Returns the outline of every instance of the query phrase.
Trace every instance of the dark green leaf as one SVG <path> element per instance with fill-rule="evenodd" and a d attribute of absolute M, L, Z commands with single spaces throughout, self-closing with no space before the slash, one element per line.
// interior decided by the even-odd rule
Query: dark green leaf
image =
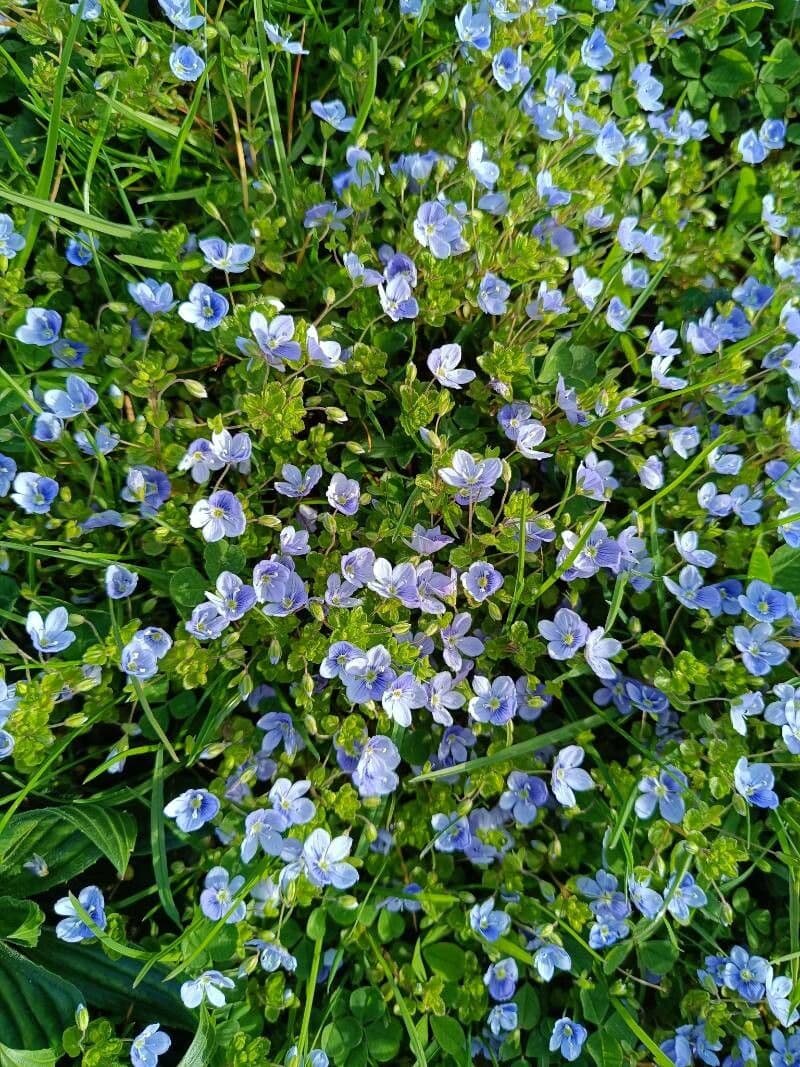
<path fill-rule="evenodd" d="M 193 608 L 205 599 L 205 593 L 209 585 L 209 580 L 193 567 L 184 567 L 175 572 L 170 579 L 169 587 L 170 595 L 176 606 L 186 608 Z"/>
<path fill-rule="evenodd" d="M 211 1062 L 215 1045 L 214 1028 L 208 1013 L 205 1009 L 202 1009 L 198 1028 L 190 1047 L 180 1061 L 177 1067 L 207 1067 Z"/>
<path fill-rule="evenodd" d="M 444 942 L 438 942 L 422 947 L 423 959 L 434 973 L 439 974 L 447 980 L 453 982 L 459 982 L 465 974 L 466 960 L 464 950 L 455 944 Z"/>
<path fill-rule="evenodd" d="M 79 989 L 62 974 L 49 971 L 16 952 L 8 945 L 0 944 L 0 1042 L 11 1049 L 40 1050 L 48 1046 L 54 1049 L 59 1047 L 62 1033 L 74 1020 L 75 1010 L 84 998 Z"/>
<path fill-rule="evenodd" d="M 56 972 L 80 991 L 79 1000 L 91 1007 L 119 1018 L 126 1018 L 131 1012 L 143 1026 L 157 1018 L 164 1027 L 193 1031 L 196 1026 L 196 1018 L 184 1006 L 180 998 L 180 983 L 164 981 L 166 970 L 153 966 L 138 984 L 134 985 L 141 968 L 141 962 L 126 958 L 110 959 L 97 944 L 66 944 L 45 930 L 36 949 L 27 953 L 32 960 Z"/>
<path fill-rule="evenodd" d="M 465 1033 L 458 1020 L 451 1016 L 431 1016 L 431 1028 L 435 1038 L 443 1050 L 453 1057 L 459 1063 L 469 1063 Z"/>
<path fill-rule="evenodd" d="M 745 55 L 736 49 L 727 48 L 722 50 L 716 55 L 710 71 L 705 75 L 704 80 L 707 87 L 714 95 L 724 97 L 735 97 L 755 81 L 755 69 Z"/>

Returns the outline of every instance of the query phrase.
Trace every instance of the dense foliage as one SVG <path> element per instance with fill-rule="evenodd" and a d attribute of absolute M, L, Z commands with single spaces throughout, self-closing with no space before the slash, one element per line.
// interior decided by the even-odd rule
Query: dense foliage
<path fill-rule="evenodd" d="M 429 0 L 224 0 L 206 9 L 192 0 L 4 0 L 0 24 L 0 681 L 0 1067 L 79 1063 L 89 1067 L 526 1063 L 800 1065 L 800 932 L 800 684 L 795 668 L 800 625 L 800 200 L 798 194 L 800 39 L 796 1 L 487 0 L 482 6 Z"/>

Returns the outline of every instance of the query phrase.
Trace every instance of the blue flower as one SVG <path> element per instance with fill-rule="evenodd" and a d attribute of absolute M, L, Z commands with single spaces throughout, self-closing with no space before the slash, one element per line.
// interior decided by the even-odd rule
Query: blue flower
<path fill-rule="evenodd" d="M 191 46 L 175 44 L 172 49 L 169 59 L 170 68 L 175 77 L 184 82 L 196 82 L 205 69 L 205 62 Z"/>
<path fill-rule="evenodd" d="M 249 244 L 227 243 L 221 238 L 214 237 L 205 239 L 199 241 L 199 247 L 208 265 L 228 273 L 240 273 L 246 270 L 248 264 L 255 254 L 255 248 Z"/>
<path fill-rule="evenodd" d="M 246 519 L 240 502 L 234 494 L 226 490 L 221 490 L 212 494 L 209 498 L 198 501 L 192 508 L 189 521 L 192 528 L 201 530 L 204 540 L 209 543 L 218 541 L 224 538 L 241 536 L 246 530 Z"/>
<path fill-rule="evenodd" d="M 690 909 L 702 907 L 708 902 L 705 892 L 696 884 L 692 875 L 687 873 L 682 876 L 678 882 L 677 874 L 671 875 L 665 889 L 665 900 L 667 909 L 676 919 L 686 922 L 690 917 Z"/>
<path fill-rule="evenodd" d="M 180 304 L 178 308 L 178 314 L 186 322 L 194 325 L 202 331 L 210 331 L 217 327 L 228 313 L 229 305 L 228 299 L 203 283 L 195 283 L 189 293 L 188 300 Z"/>
<path fill-rule="evenodd" d="M 541 779 L 534 775 L 529 775 L 519 771 L 512 771 L 507 778 L 507 790 L 500 796 L 499 805 L 501 810 L 510 812 L 517 824 L 521 826 L 528 826 L 532 824 L 538 811 L 547 801 L 547 787 Z"/>
<path fill-rule="evenodd" d="M 438 476 L 447 484 L 459 490 L 454 500 L 463 506 L 482 502 L 493 494 L 495 484 L 502 472 L 502 465 L 499 459 L 493 458 L 475 460 L 470 453 L 459 449 L 453 455 L 451 466 L 438 469 Z"/>
<path fill-rule="evenodd" d="M 349 856 L 353 843 L 349 836 L 343 835 L 332 839 L 330 834 L 324 828 L 316 828 L 303 843 L 303 856 L 304 872 L 311 883 L 319 887 L 332 886 L 340 890 L 349 888 L 355 884 L 359 876 L 355 867 L 345 858 Z"/>
<path fill-rule="evenodd" d="M 553 620 L 544 620 L 538 623 L 538 631 L 548 642 L 547 650 L 550 657 L 556 660 L 568 660 L 575 656 L 586 643 L 589 633 L 589 628 L 575 612 L 566 608 L 562 608 L 557 611 Z"/>
<path fill-rule="evenodd" d="M 340 132 L 349 133 L 355 124 L 355 117 L 347 115 L 346 108 L 343 102 L 337 98 L 326 102 L 316 100 L 311 102 L 311 109 L 313 114 Z"/>
<path fill-rule="evenodd" d="M 465 591 L 478 603 L 482 603 L 503 586 L 504 577 L 491 563 L 477 562 L 471 564 L 467 571 L 462 574 L 460 580 Z"/>
<path fill-rule="evenodd" d="M 746 757 L 741 757 L 736 764 L 734 771 L 734 785 L 736 790 L 746 801 L 750 805 L 757 808 L 774 809 L 779 806 L 779 799 L 773 788 L 774 784 L 774 774 L 767 764 L 759 763 L 750 763 Z"/>
<path fill-rule="evenodd" d="M 138 581 L 138 575 L 124 567 L 113 563 L 105 571 L 105 588 L 110 599 L 115 600 L 127 598 L 135 591 Z"/>
<path fill-rule="evenodd" d="M 588 1035 L 586 1028 L 568 1017 L 564 1017 L 557 1020 L 553 1028 L 549 1043 L 549 1050 L 553 1052 L 558 1051 L 567 1061 L 573 1061 L 578 1058 Z"/>
<path fill-rule="evenodd" d="M 376 735 L 365 742 L 352 775 L 353 784 L 357 787 L 361 798 L 390 795 L 397 787 L 400 779 L 395 770 L 400 763 L 400 757 L 397 747 L 391 739 L 382 735 Z"/>
<path fill-rule="evenodd" d="M 218 613 L 228 622 L 240 620 L 256 604 L 256 594 L 253 587 L 244 583 L 239 577 L 231 572 L 223 571 L 217 577 L 214 593 L 206 593 L 207 600 L 213 605 Z"/>
<path fill-rule="evenodd" d="M 488 315 L 503 315 L 507 309 L 507 301 L 511 293 L 511 287 L 500 277 L 488 271 L 481 280 L 477 298 L 478 306 Z"/>
<path fill-rule="evenodd" d="M 0 213 L 0 255 L 8 259 L 13 259 L 19 251 L 25 247 L 25 240 L 23 236 L 15 231 L 13 219 L 8 214 Z"/>
<path fill-rule="evenodd" d="M 468 246 L 462 237 L 462 223 L 456 215 L 449 213 L 445 206 L 437 200 L 425 202 L 419 207 L 413 226 L 415 238 L 423 247 L 428 249 L 436 259 L 446 259 L 453 255 L 466 251 Z"/>
<path fill-rule="evenodd" d="M 100 0 L 78 0 L 78 2 L 72 3 L 68 6 L 71 12 L 75 16 L 80 10 L 82 21 L 96 21 L 102 14 L 102 8 Z"/>
<path fill-rule="evenodd" d="M 633 904 L 647 920 L 653 920 L 662 910 L 664 903 L 663 896 L 649 886 L 649 876 L 643 879 L 639 879 L 632 875 L 628 879 L 627 884 L 628 894 Z"/>
<path fill-rule="evenodd" d="M 360 494 L 360 485 L 355 479 L 348 479 L 342 472 L 338 472 L 333 475 L 326 494 L 327 501 L 334 510 L 348 516 L 352 516 L 358 511 Z"/>
<path fill-rule="evenodd" d="M 68 420 L 88 411 L 98 403 L 98 396 L 97 392 L 77 375 L 69 375 L 66 380 L 66 390 L 50 389 L 45 391 L 43 399 L 47 407 L 59 418 L 63 420 Z"/>
<path fill-rule="evenodd" d="M 120 668 L 128 676 L 142 681 L 154 677 L 158 670 L 158 657 L 154 650 L 135 637 L 122 648 L 120 655 Z"/>
<path fill-rule="evenodd" d="M 130 1052 L 130 1059 L 133 1067 L 156 1067 L 158 1058 L 170 1049 L 171 1043 L 170 1037 L 160 1029 L 160 1023 L 154 1023 L 149 1025 L 136 1036 L 133 1040 Z"/>
<path fill-rule="evenodd" d="M 575 807 L 577 802 L 574 791 L 584 791 L 594 789 L 594 784 L 588 772 L 580 767 L 584 757 L 584 750 L 581 746 L 570 745 L 560 751 L 557 755 L 552 767 L 551 782 L 551 789 L 555 798 L 559 803 L 568 808 Z"/>
<path fill-rule="evenodd" d="M 549 982 L 553 977 L 556 969 L 566 971 L 570 970 L 572 962 L 568 952 L 561 945 L 541 941 L 538 937 L 528 948 L 535 948 L 534 957 L 534 966 L 538 974 L 544 981 Z"/>
<path fill-rule="evenodd" d="M 378 287 L 379 298 L 384 312 L 394 321 L 416 318 L 419 313 L 419 305 L 416 299 L 412 294 L 411 286 L 407 278 L 402 274 L 397 274 Z"/>
<path fill-rule="evenodd" d="M 62 420 L 53 414 L 44 411 L 41 415 L 37 415 L 32 433 L 33 440 L 43 443 L 51 443 L 59 440 L 63 432 L 64 428 Z"/>
<path fill-rule="evenodd" d="M 206 23 L 203 15 L 191 15 L 190 0 L 159 0 L 160 7 L 169 20 L 179 29 L 190 31 L 198 29 Z"/>
<path fill-rule="evenodd" d="M 306 229 L 324 229 L 339 232 L 344 232 L 345 228 L 343 220 L 349 217 L 353 212 L 351 207 L 338 207 L 334 201 L 324 201 L 311 207 L 306 211 L 303 224 Z"/>
<path fill-rule="evenodd" d="M 725 986 L 742 997 L 750 1003 L 756 1004 L 764 998 L 766 990 L 766 982 L 768 966 L 767 960 L 760 956 L 750 955 L 746 949 L 740 946 L 735 946 L 731 951 L 723 972 Z"/>
<path fill-rule="evenodd" d="M 76 639 L 75 633 L 68 629 L 69 621 L 68 612 L 62 605 L 50 611 L 45 620 L 38 611 L 33 610 L 29 612 L 26 620 L 25 627 L 36 650 L 45 654 L 54 654 L 62 651 L 69 647 Z"/>
<path fill-rule="evenodd" d="M 0 498 L 7 495 L 15 478 L 17 467 L 16 462 L 10 457 L 0 453 Z"/>
<path fill-rule="evenodd" d="M 62 317 L 58 312 L 45 308 L 33 307 L 26 310 L 26 319 L 24 325 L 18 327 L 15 332 L 15 336 L 21 343 L 43 347 L 50 346 L 59 338 L 62 322 Z"/>
<path fill-rule="evenodd" d="M 506 912 L 494 910 L 495 898 L 491 897 L 482 904 L 475 904 L 471 909 L 469 915 L 470 926 L 473 931 L 489 943 L 495 942 L 509 930 L 511 923 L 511 918 Z"/>
<path fill-rule="evenodd" d="M 120 495 L 123 500 L 140 504 L 140 514 L 148 517 L 153 516 L 169 497 L 171 493 L 171 486 L 168 478 L 164 473 L 149 466 L 130 467 L 126 480 L 126 484 Z"/>
<path fill-rule="evenodd" d="M 470 716 L 478 722 L 499 726 L 509 722 L 514 716 L 517 704 L 517 696 L 515 684 L 509 676 L 501 676 L 492 681 L 482 675 L 476 675 L 472 681 L 473 690 L 476 695 L 470 700 L 468 708 Z"/>
<path fill-rule="evenodd" d="M 259 848 L 263 851 L 265 855 L 275 857 L 283 855 L 291 839 L 284 841 L 281 835 L 285 826 L 285 821 L 279 812 L 262 809 L 258 809 L 246 815 L 245 824 L 245 830 L 240 849 L 241 858 L 246 864 L 252 860 Z"/>
<path fill-rule="evenodd" d="M 785 662 L 789 654 L 789 650 L 779 642 L 772 640 L 773 628 L 769 622 L 759 622 L 750 629 L 742 625 L 734 627 L 733 634 L 736 647 L 742 654 L 742 661 L 749 673 L 757 677 L 765 676 L 775 667 Z"/>
<path fill-rule="evenodd" d="M 275 45 L 288 54 L 295 55 L 309 55 L 308 51 L 303 48 L 301 43 L 293 40 L 288 33 L 284 33 L 277 25 L 264 20 L 264 29 L 271 44 Z"/>
<path fill-rule="evenodd" d="M 57 915 L 64 916 L 56 926 L 56 934 L 59 939 L 72 943 L 91 939 L 96 936 L 94 932 L 77 913 L 72 900 L 67 896 L 55 902 L 54 909 Z M 77 898 L 79 904 L 92 921 L 101 931 L 105 930 L 107 924 L 103 894 L 97 886 L 91 885 L 81 890 Z"/>
<path fill-rule="evenodd" d="M 447 388 L 459 390 L 475 378 L 475 372 L 464 368 L 458 368 L 462 357 L 461 346 L 457 344 L 448 344 L 432 350 L 427 359 L 428 368 L 440 384 Z"/>
<path fill-rule="evenodd" d="M 740 595 L 738 599 L 743 611 L 757 621 L 770 623 L 782 618 L 787 614 L 787 599 L 785 594 L 774 589 L 767 583 L 759 580 L 755 580 L 749 583 L 744 594 Z"/>
<path fill-rule="evenodd" d="M 197 979 L 187 981 L 182 984 L 180 992 L 181 998 L 185 1006 L 192 1009 L 198 1007 L 205 1001 L 215 1007 L 222 1007 L 227 1003 L 223 990 L 234 988 L 235 984 L 232 980 L 216 970 L 204 971 Z"/>
<path fill-rule="evenodd" d="M 518 1024 L 518 1012 L 517 1005 L 513 1003 L 496 1004 L 491 1010 L 487 1018 L 487 1024 L 491 1032 L 497 1037 L 503 1036 L 507 1033 L 514 1031 Z"/>
<path fill-rule="evenodd" d="M 455 17 L 455 26 L 458 37 L 465 48 L 472 47 L 480 51 L 487 51 L 491 43 L 491 20 L 489 14 L 481 5 L 476 11 L 471 3 L 467 2 Z"/>
<path fill-rule="evenodd" d="M 87 234 L 83 231 L 79 231 L 77 235 L 68 239 L 65 253 L 65 257 L 71 265 L 79 267 L 85 266 L 92 261 L 94 254 L 99 248 L 99 243 L 96 237 Z"/>
<path fill-rule="evenodd" d="M 637 799 L 635 805 L 636 814 L 642 819 L 651 818 L 657 805 L 662 818 L 675 824 L 681 823 L 685 812 L 683 794 L 688 784 L 685 775 L 673 766 L 660 771 L 658 777 L 646 776 L 639 781 L 638 788 L 641 794 Z"/>
<path fill-rule="evenodd" d="M 140 282 L 129 282 L 128 291 L 132 299 L 149 315 L 164 314 L 171 310 L 175 305 L 172 288 L 169 283 L 159 283 L 151 277 Z"/>
<path fill-rule="evenodd" d="M 246 902 L 240 901 L 234 906 L 234 900 L 244 884 L 245 879 L 242 875 L 231 878 L 227 870 L 219 865 L 209 871 L 204 882 L 204 889 L 200 895 L 200 907 L 205 917 L 215 922 L 226 916 L 225 924 L 237 924 L 246 917 Z"/>
<path fill-rule="evenodd" d="M 598 950 L 610 947 L 627 937 L 629 932 L 629 924 L 625 921 L 603 916 L 598 918 L 591 926 L 588 941 L 590 948 Z"/>
<path fill-rule="evenodd" d="M 220 808 L 219 800 L 212 794 L 204 789 L 189 789 L 172 800 L 164 807 L 164 814 L 169 818 L 175 819 L 178 828 L 185 832 L 193 832 L 201 828 L 216 816 Z"/>
<path fill-rule="evenodd" d="M 286 756 L 292 756 L 304 748 L 303 739 L 294 726 L 292 718 L 288 713 L 280 712 L 268 712 L 257 720 L 257 727 L 264 732 L 261 748 L 262 752 L 268 755 L 275 751 L 279 746 L 283 746 Z"/>
<path fill-rule="evenodd" d="M 297 467 L 292 464 L 284 464 L 281 471 L 283 480 L 274 482 L 274 487 L 277 492 L 295 499 L 301 499 L 309 494 L 322 477 L 322 468 L 318 465 L 311 466 L 305 474 Z"/>
<path fill-rule="evenodd" d="M 316 809 L 314 803 L 304 795 L 311 789 L 311 783 L 307 780 L 302 780 L 292 784 L 288 778 L 278 778 L 272 787 L 269 794 L 270 802 L 284 824 L 284 830 L 292 826 L 305 824 L 313 819 Z"/>
<path fill-rule="evenodd" d="M 614 59 L 614 53 L 608 45 L 603 29 L 597 28 L 583 42 L 581 48 L 581 58 L 585 65 L 596 71 L 602 71 Z"/>
<path fill-rule="evenodd" d="M 409 727 L 412 722 L 412 710 L 423 707 L 426 701 L 426 691 L 411 672 L 405 672 L 396 677 L 383 692 L 381 699 L 382 707 L 393 721 L 402 727 Z"/>
<path fill-rule="evenodd" d="M 713 586 L 704 587 L 702 576 L 696 567 L 690 564 L 681 569 L 678 584 L 666 575 L 663 580 L 666 586 L 684 607 L 693 611 L 704 609 L 714 614 L 718 614 L 720 609 L 720 596 L 718 590 Z"/>

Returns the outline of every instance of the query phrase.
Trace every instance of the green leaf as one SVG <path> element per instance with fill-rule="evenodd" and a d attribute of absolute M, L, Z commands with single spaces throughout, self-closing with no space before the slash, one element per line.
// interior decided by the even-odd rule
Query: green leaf
<path fill-rule="evenodd" d="M 688 78 L 699 78 L 702 64 L 702 53 L 699 47 L 693 42 L 687 40 L 675 45 L 671 48 L 672 64 L 677 72 Z"/>
<path fill-rule="evenodd" d="M 464 977 L 466 966 L 466 956 L 464 950 L 455 944 L 444 942 L 438 942 L 422 947 L 422 955 L 429 968 L 435 973 L 440 975 L 448 981 L 458 982 Z"/>
<path fill-rule="evenodd" d="M 75 208 L 45 199 L 15 192 L 3 184 L 0 184 L 0 198 L 50 217 L 59 218 L 85 230 L 123 239 L 137 237 L 142 231 L 127 225 L 111 222 Z"/>
<path fill-rule="evenodd" d="M 707 87 L 714 95 L 722 97 L 736 97 L 755 81 L 755 70 L 753 66 L 744 54 L 735 49 L 723 49 L 716 55 L 711 69 L 703 79 Z"/>
<path fill-rule="evenodd" d="M 169 588 L 170 596 L 177 607 L 191 608 L 195 607 L 205 599 L 205 594 L 210 581 L 193 567 L 185 567 L 176 571 L 170 579 Z"/>
<path fill-rule="evenodd" d="M 609 1034 L 601 1030 L 592 1033 L 586 1043 L 586 1048 L 598 1067 L 623 1067 L 623 1051 L 619 1042 Z"/>
<path fill-rule="evenodd" d="M 434 1037 L 442 1049 L 454 1058 L 460 1064 L 469 1063 L 465 1033 L 459 1021 L 451 1016 L 432 1016 L 430 1021 Z"/>
<path fill-rule="evenodd" d="M 399 1021 L 385 1015 L 385 1006 L 381 999 L 381 1016 L 367 1025 L 365 1032 L 365 1043 L 369 1051 L 370 1058 L 379 1063 L 390 1063 L 397 1059 L 403 1033 L 403 1029 Z"/>
<path fill-rule="evenodd" d="M 638 949 L 639 962 L 643 970 L 650 971 L 658 975 L 665 975 L 672 969 L 678 956 L 678 949 L 670 941 L 664 940 L 645 942 Z"/>
<path fill-rule="evenodd" d="M 603 970 L 606 975 L 611 975 L 621 966 L 633 948 L 633 944 L 631 940 L 627 940 L 619 943 L 613 946 L 606 955 L 603 967 Z"/>
<path fill-rule="evenodd" d="M 231 544 L 226 541 L 222 541 L 209 543 L 204 550 L 204 560 L 206 572 L 210 580 L 214 583 L 221 572 L 228 571 L 239 574 L 244 570 L 246 563 L 245 553 L 239 546 Z"/>
<path fill-rule="evenodd" d="M 771 555 L 770 560 L 772 575 L 772 584 L 781 591 L 800 594 L 800 550 L 784 544 Z"/>
<path fill-rule="evenodd" d="M 518 1009 L 519 1026 L 523 1029 L 532 1029 L 541 1018 L 541 1007 L 538 995 L 533 986 L 527 984 L 520 987 L 515 998 Z"/>
<path fill-rule="evenodd" d="M 122 875 L 127 867 L 135 842 L 136 824 L 129 814 L 95 804 L 67 805 L 60 808 L 43 808 L 13 816 L 0 837 L 0 854 L 4 867 L 3 890 L 20 897 L 35 895 L 69 880 L 105 855 Z M 47 865 L 47 873 L 41 877 L 26 871 L 23 865 L 35 854 L 42 855 Z"/>
<path fill-rule="evenodd" d="M 179 982 L 165 982 L 166 969 L 156 966 L 152 967 L 138 984 L 134 984 L 141 969 L 140 961 L 124 958 L 110 959 L 97 944 L 66 944 L 47 931 L 43 931 L 38 947 L 26 955 L 35 962 L 56 972 L 79 991 L 79 1000 L 91 1007 L 119 1018 L 126 1018 L 133 1007 L 138 1017 L 145 1019 L 158 1019 L 166 1030 L 170 1028 L 192 1031 L 196 1028 L 196 1017 L 181 1003 Z"/>
<path fill-rule="evenodd" d="M 16 952 L 10 946 L 0 943 L 0 1042 L 11 1049 L 40 1050 L 49 1045 L 52 1049 L 59 1048 L 63 1031 L 73 1023 L 76 1009 L 83 999 L 81 991 L 65 977 L 42 967 Z"/>
<path fill-rule="evenodd" d="M 45 1049 L 30 1051 L 9 1048 L 0 1043 L 0 1067 L 54 1067 L 56 1060 L 56 1053 L 51 1049 Z"/>
<path fill-rule="evenodd" d="M 771 54 L 766 59 L 761 69 L 760 76 L 763 81 L 771 82 L 787 80 L 793 78 L 800 73 L 800 56 L 789 38 L 784 37 L 777 42 Z"/>
<path fill-rule="evenodd" d="M 207 1011 L 202 1009 L 198 1028 L 190 1047 L 180 1061 L 177 1067 L 207 1067 L 211 1062 L 215 1044 L 214 1029 Z"/>
<path fill-rule="evenodd" d="M 40 929 L 44 920 L 44 915 L 42 911 L 34 902 L 7 896 L 0 896 L 0 940 L 11 940 L 33 947 L 38 941 Z"/>
<path fill-rule="evenodd" d="M 567 386 L 581 388 L 588 386 L 596 375 L 596 362 L 594 353 L 587 347 L 573 344 L 569 341 L 561 340 L 553 345 L 545 357 L 539 375 L 539 381 L 545 384 L 555 382 L 559 375 L 563 376 Z"/>
<path fill-rule="evenodd" d="M 771 584 L 773 579 L 772 574 L 772 569 L 769 557 L 763 548 L 756 546 L 752 552 L 748 568 L 747 576 L 749 580 L 759 580 Z"/>
<path fill-rule="evenodd" d="M 71 804 L 53 810 L 83 833 L 89 840 L 94 840 L 103 853 L 113 864 L 121 878 L 124 874 L 132 854 L 136 839 L 136 822 L 129 814 L 104 807 L 98 804 L 77 805 Z"/>

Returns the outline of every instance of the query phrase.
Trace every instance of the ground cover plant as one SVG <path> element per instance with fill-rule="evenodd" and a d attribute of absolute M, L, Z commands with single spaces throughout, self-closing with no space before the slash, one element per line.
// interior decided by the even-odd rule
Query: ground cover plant
<path fill-rule="evenodd" d="M 798 203 L 800 37 L 795 0 L 514 2 L 226 0 L 204 7 L 193 0 L 3 0 L 0 32 L 0 1065 L 365 1067 L 378 1064 L 800 1065 L 800 685 L 795 668 L 800 627 L 800 218 Z"/>

